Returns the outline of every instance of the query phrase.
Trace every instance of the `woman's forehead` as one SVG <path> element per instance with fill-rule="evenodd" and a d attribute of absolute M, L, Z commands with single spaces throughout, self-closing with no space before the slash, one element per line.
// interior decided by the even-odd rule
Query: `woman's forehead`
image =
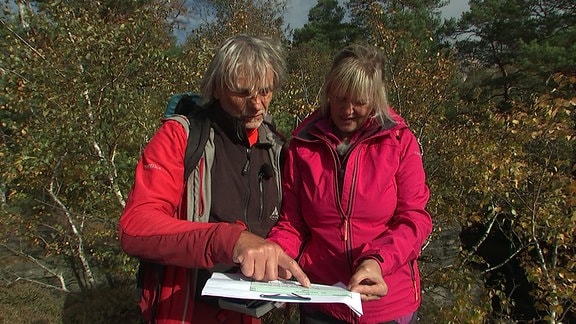
<path fill-rule="evenodd" d="M 328 94 L 331 96 L 335 96 L 346 97 L 352 99 L 367 99 L 369 95 L 368 89 L 363 89 L 358 86 L 354 86 L 350 84 L 334 83 L 330 89 Z"/>

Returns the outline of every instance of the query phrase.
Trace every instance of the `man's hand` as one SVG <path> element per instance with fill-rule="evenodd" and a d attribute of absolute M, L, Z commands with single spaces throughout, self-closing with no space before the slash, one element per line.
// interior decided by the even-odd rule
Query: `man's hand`
<path fill-rule="evenodd" d="M 234 247 L 233 254 L 233 262 L 240 264 L 241 272 L 246 276 L 258 280 L 275 280 L 279 278 L 286 279 L 290 279 L 293 275 L 303 287 L 310 287 L 310 280 L 299 266 L 295 260 L 290 257 L 277 245 L 247 231 L 243 231 L 240 236 Z"/>
<path fill-rule="evenodd" d="M 354 292 L 357 292 L 361 294 L 361 300 L 364 301 L 378 300 L 387 294 L 388 290 L 387 284 L 384 281 L 382 276 L 380 264 L 375 259 L 365 259 L 358 267 L 355 273 L 351 278 L 348 285 L 348 289 Z"/>

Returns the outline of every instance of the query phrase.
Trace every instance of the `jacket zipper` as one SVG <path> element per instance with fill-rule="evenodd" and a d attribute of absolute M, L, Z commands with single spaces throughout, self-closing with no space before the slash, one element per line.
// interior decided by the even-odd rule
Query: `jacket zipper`
<path fill-rule="evenodd" d="M 343 166 L 342 161 L 347 159 L 339 159 L 336 152 L 330 148 L 327 143 L 328 149 L 332 153 L 333 161 L 335 167 L 336 175 L 335 173 L 334 183 L 335 193 L 336 191 L 335 200 L 336 208 L 339 212 L 342 218 L 342 224 L 340 229 L 341 233 L 341 238 L 345 245 L 345 251 L 348 264 L 351 274 L 354 270 L 353 268 L 352 245 L 351 240 L 350 217 L 351 202 L 350 198 L 346 211 L 342 208 L 342 198 L 339 183 L 339 171 Z M 357 320 L 354 315 L 352 310 L 349 310 L 349 314 L 348 319 L 353 323 L 357 323 Z M 355 179 L 352 180 L 355 182 Z"/>
<path fill-rule="evenodd" d="M 415 261 L 414 260 L 410 262 L 409 267 L 410 269 L 412 282 L 414 291 L 415 301 L 418 301 L 419 299 L 419 292 L 418 294 L 417 284 L 415 276 L 414 266 L 414 262 L 417 262 Z"/>
<path fill-rule="evenodd" d="M 353 266 L 354 262 L 352 252 L 352 232 L 350 224 L 351 220 L 350 214 L 353 204 L 352 196 L 354 197 L 356 185 L 359 155 L 357 153 L 356 158 L 353 162 L 354 166 L 353 170 L 351 190 L 346 211 L 341 208 L 341 203 L 342 199 L 339 186 L 338 185 L 338 172 L 336 175 L 335 184 L 337 196 L 337 204 L 343 218 L 343 226 L 341 229 L 341 235 L 346 247 L 346 255 L 351 273 L 354 272 Z M 357 145 L 358 142 L 352 145 L 342 160 L 338 159 L 336 155 L 337 153 L 332 150 L 335 161 L 336 168 L 346 168 L 342 164 L 343 161 L 347 161 L 350 154 Z M 352 309 L 349 312 L 352 323 L 358 323 L 359 321 L 353 314 Z"/>
<path fill-rule="evenodd" d="M 357 153 L 356 158 L 353 162 L 354 165 L 352 177 L 352 183 L 351 187 L 350 196 L 348 200 L 346 229 L 348 238 L 346 241 L 346 253 L 351 270 L 352 273 L 354 273 L 353 265 L 354 261 L 352 253 L 353 248 L 352 239 L 352 232 L 350 224 L 351 220 L 351 212 L 353 204 L 353 199 L 355 192 L 357 176 L 358 164 L 358 160 L 359 156 Z M 354 324 L 360 322 L 350 309 L 350 315 Z M 350 151 L 354 148 L 352 146 L 348 152 L 352 152 Z M 349 153 L 346 154 L 349 155 Z"/>
<path fill-rule="evenodd" d="M 340 228 L 341 235 L 341 239 L 346 243 L 348 239 L 348 219 L 346 214 L 342 208 L 341 203 L 341 195 L 340 188 L 338 182 L 339 181 L 338 177 L 338 173 L 341 167 L 341 162 L 337 156 L 337 153 L 332 150 L 329 145 L 325 143 L 328 147 L 328 150 L 332 153 L 333 161 L 335 167 L 336 173 L 333 184 L 334 186 L 334 191 L 336 192 L 335 199 L 336 208 L 339 212 L 342 218 L 342 224 Z"/>

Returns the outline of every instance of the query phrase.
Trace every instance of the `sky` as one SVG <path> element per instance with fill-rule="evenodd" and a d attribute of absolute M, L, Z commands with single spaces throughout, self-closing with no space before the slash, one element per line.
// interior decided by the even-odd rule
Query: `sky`
<path fill-rule="evenodd" d="M 287 11 L 284 18 L 287 24 L 289 22 L 291 29 L 300 28 L 307 22 L 309 10 L 316 5 L 317 1 L 311 0 L 288 0 Z M 442 8 L 442 18 L 457 18 L 465 11 L 469 9 L 468 0 L 450 0 L 448 5 Z M 343 0 L 339 0 L 339 2 L 342 6 Z"/>
<path fill-rule="evenodd" d="M 286 13 L 284 17 L 285 24 L 289 24 L 291 29 L 301 28 L 308 20 L 308 11 L 317 4 L 317 0 L 288 0 L 287 3 Z M 443 18 L 458 18 L 461 14 L 463 12 L 469 9 L 468 0 L 450 0 L 448 4 L 440 10 Z M 187 29 L 196 26 L 200 23 L 200 16 L 192 14 L 189 16 L 184 16 L 180 17 L 182 25 L 189 27 L 182 30 L 175 30 L 174 33 L 177 38 L 178 42 L 183 42 L 186 38 Z M 338 0 L 341 5 L 346 1 L 344 0 Z"/>

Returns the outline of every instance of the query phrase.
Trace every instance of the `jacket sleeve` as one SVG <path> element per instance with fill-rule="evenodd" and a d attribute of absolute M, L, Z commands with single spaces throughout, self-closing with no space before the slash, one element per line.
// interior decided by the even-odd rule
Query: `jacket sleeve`
<path fill-rule="evenodd" d="M 186 267 L 208 268 L 217 263 L 231 264 L 233 248 L 240 234 L 246 227 L 240 223 L 201 223 L 178 219 L 179 209 L 185 188 L 184 178 L 184 158 L 187 142 L 187 135 L 182 125 L 175 121 L 166 121 L 159 129 L 144 150 L 136 167 L 134 183 L 119 223 L 119 238 L 121 247 L 127 254 L 157 263 Z"/>
<path fill-rule="evenodd" d="M 288 255 L 294 259 L 298 257 L 302 245 L 308 236 L 309 232 L 308 228 L 302 217 L 300 200 L 297 194 L 300 192 L 301 178 L 295 159 L 296 149 L 293 141 L 289 147 L 284 164 L 282 179 L 282 206 L 278 222 L 273 227 L 269 233 L 267 239 L 278 244 Z"/>
<path fill-rule="evenodd" d="M 369 244 L 365 245 L 362 252 L 356 260 L 355 264 L 364 259 L 372 257 L 381 261 L 382 274 L 387 275 L 394 272 L 401 266 L 415 259 L 419 256 L 422 247 L 432 230 L 432 220 L 430 215 L 426 210 L 426 205 L 429 199 L 429 190 L 426 182 L 421 150 L 414 134 L 406 128 L 400 131 L 397 135 L 401 148 L 399 166 L 395 176 L 397 187 L 397 205 L 394 215 L 391 219 L 387 230 Z"/>

